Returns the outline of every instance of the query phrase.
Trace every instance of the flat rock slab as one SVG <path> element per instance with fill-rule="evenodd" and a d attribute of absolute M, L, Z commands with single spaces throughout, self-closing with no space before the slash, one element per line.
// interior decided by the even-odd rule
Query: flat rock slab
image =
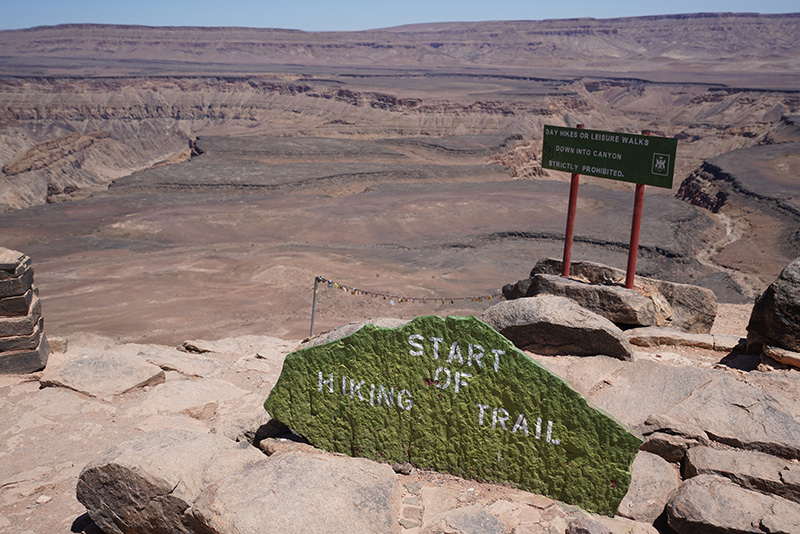
<path fill-rule="evenodd" d="M 33 300 L 35 291 L 34 289 L 30 289 L 22 295 L 0 298 L 0 316 L 14 316 L 27 315 Z"/>
<path fill-rule="evenodd" d="M 199 378 L 212 377 L 220 374 L 223 368 L 222 364 L 210 357 L 200 354 L 189 354 L 179 350 L 156 345 L 125 344 L 119 347 L 119 353 L 133 357 L 138 357 L 166 371 L 173 371 L 190 378 Z"/>
<path fill-rule="evenodd" d="M 779 402 L 775 398 L 756 387 L 726 374 L 716 374 L 712 380 L 698 388 L 687 398 L 667 411 L 666 415 L 678 420 L 690 422 L 703 430 L 712 440 L 738 448 L 758 451 L 791 459 L 800 459 L 800 422 Z"/>
<path fill-rule="evenodd" d="M 593 284 L 549 274 L 537 274 L 532 277 L 526 296 L 551 295 L 567 297 L 582 306 L 608 319 L 617 325 L 636 326 L 655 326 L 659 324 L 655 306 L 652 300 L 633 289 L 627 289 L 621 286 Z"/>
<path fill-rule="evenodd" d="M 785 365 L 800 369 L 800 352 L 797 352 L 768 345 L 763 345 L 763 354 L 769 358 Z"/>
<path fill-rule="evenodd" d="M 24 263 L 27 257 L 24 253 L 12 250 L 4 247 L 0 247 L 0 271 L 4 271 L 13 275 L 20 264 Z"/>
<path fill-rule="evenodd" d="M 713 337 L 709 334 L 695 334 L 683 332 L 671 329 L 656 327 L 645 327 L 627 330 L 625 333 L 632 345 L 648 347 L 669 346 L 690 346 L 707 349 L 714 349 Z"/>
<path fill-rule="evenodd" d="M 642 441 L 609 416 L 589 406 L 587 401 L 560 379 L 532 361 L 491 328 L 473 317 L 422 317 L 394 330 L 368 325 L 352 335 L 324 345 L 299 350 L 287 356 L 281 376 L 264 405 L 271 416 L 288 425 L 316 446 L 335 452 L 449 472 L 464 477 L 505 482 L 598 512 L 613 515 L 630 482 L 630 465 Z"/>
<path fill-rule="evenodd" d="M 711 475 L 699 475 L 684 482 L 667 508 L 669 526 L 680 534 L 695 534 L 699 533 L 718 534 L 743 533 L 783 533 L 787 534 L 800 532 L 800 505 L 781 498 L 745 489 L 724 478 Z"/>
<path fill-rule="evenodd" d="M 389 465 L 339 456 L 285 452 L 248 466 L 242 470 L 211 485 L 193 505 L 192 514 L 212 533 L 259 534 L 265 532 L 345 532 L 353 534 L 379 534 L 399 532 L 400 487 L 397 476 Z"/>
<path fill-rule="evenodd" d="M 736 449 L 723 450 L 706 447 L 694 447 L 689 450 L 686 457 L 686 476 L 691 477 L 703 474 L 710 474 L 725 477 L 743 487 L 766 493 L 770 493 L 800 503 L 800 464 L 773 456 L 753 451 L 744 451 Z"/>
<path fill-rule="evenodd" d="M 543 295 L 543 296 L 504 301 L 487 309 L 480 318 L 520 348 L 543 354 L 560 355 L 605 355 L 627 360 L 632 360 L 632 350 L 630 344 L 622 331 L 609 320 L 582 307 L 566 297 Z"/>
<path fill-rule="evenodd" d="M 179 413 L 200 420 L 208 420 L 218 411 L 223 403 L 237 400 L 247 396 L 249 392 L 234 385 L 227 381 L 216 378 L 208 378 L 200 381 L 188 380 L 173 380 L 156 385 L 148 393 L 146 399 L 137 406 L 131 409 L 130 414 L 141 417 L 146 417 L 159 414 Z"/>
<path fill-rule="evenodd" d="M 627 362 L 601 357 L 588 358 L 533 356 L 538 363 L 566 380 L 584 394 L 589 401 L 625 424 L 634 427 L 642 424 L 653 414 L 667 411 L 690 396 L 696 389 L 709 382 L 715 374 L 712 370 L 695 367 L 677 367 L 646 360 Z"/>
<path fill-rule="evenodd" d="M 240 471 L 247 465 L 263 460 L 263 455 L 252 447 L 243 446 L 221 436 L 211 434 L 182 431 L 158 431 L 145 434 L 114 447 L 84 467 L 78 480 L 76 496 L 87 509 L 89 516 L 103 531 L 112 534 L 135 532 L 210 532 L 201 528 L 201 524 L 187 511 L 207 486 L 227 476 Z"/>
<path fill-rule="evenodd" d="M 23 349 L 0 353 L 0 374 L 25 374 L 40 371 L 46 367 L 49 357 L 49 345 L 46 337 L 43 333 L 39 338 L 38 346 L 33 349 Z"/>
<path fill-rule="evenodd" d="M 645 441 L 640 450 L 651 452 L 663 458 L 668 462 L 682 464 L 688 450 L 701 445 L 708 445 L 710 441 L 707 434 L 700 427 L 682 420 L 678 420 L 659 414 L 648 416 L 646 421 L 639 428 L 645 437 Z"/>
<path fill-rule="evenodd" d="M 34 295 L 30 308 L 25 315 L 13 316 L 0 316 L 0 337 L 6 337 L 27 336 L 33 334 L 39 323 L 42 316 L 42 311 L 41 302 L 38 296 Z"/>
<path fill-rule="evenodd" d="M 0 298 L 4 298 L 23 295 L 32 288 L 33 282 L 34 271 L 32 267 L 27 267 L 20 275 L 9 278 L 0 279 Z"/>
<path fill-rule="evenodd" d="M 506 530 L 504 523 L 484 510 L 482 506 L 476 504 L 447 511 L 432 521 L 421 533 L 426 534 L 437 534 L 445 532 L 455 534 L 504 534 Z"/>
<path fill-rule="evenodd" d="M 40 381 L 42 387 L 65 387 L 93 397 L 108 399 L 115 395 L 120 395 L 143 386 L 153 386 L 165 381 L 164 371 L 157 366 L 149 363 L 140 357 L 121 355 L 113 351 L 87 351 L 76 349 L 66 353 L 54 354 L 44 372 Z"/>
<path fill-rule="evenodd" d="M 188 340 L 183 343 L 181 350 L 190 353 L 225 353 L 236 354 L 242 357 L 249 356 L 255 356 L 259 354 L 263 356 L 277 352 L 286 353 L 297 346 L 296 342 L 268 336 L 245 335 L 236 337 L 217 340 Z"/>

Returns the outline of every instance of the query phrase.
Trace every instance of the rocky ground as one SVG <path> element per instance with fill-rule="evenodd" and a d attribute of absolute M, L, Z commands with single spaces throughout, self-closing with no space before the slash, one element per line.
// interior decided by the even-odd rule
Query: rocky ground
<path fill-rule="evenodd" d="M 125 343 L 87 333 L 52 339 L 53 351 L 46 371 L 29 376 L 3 376 L 0 391 L 4 444 L 0 461 L 0 471 L 6 474 L 0 492 L 0 522 L 6 532 L 95 532 L 74 492 L 82 468 L 111 446 L 153 430 L 209 432 L 252 444 L 266 436 L 256 431 L 269 420 L 261 405 L 277 379 L 284 355 L 298 342 L 258 336 L 248 336 L 216 341 L 190 340 L 177 347 Z M 796 372 L 762 368 L 745 371 L 726 361 L 727 352 L 672 346 L 637 348 L 633 363 L 599 357 L 582 358 L 530 356 L 559 373 L 593 402 L 629 425 L 640 425 L 649 414 L 663 411 L 690 395 L 694 388 L 713 379 L 754 384 L 781 401 L 781 410 L 798 415 Z M 445 521 L 457 524 L 465 512 L 485 514 L 499 520 L 500 532 L 564 532 L 570 522 L 586 515 L 572 507 L 503 486 L 459 479 L 452 476 L 414 470 L 409 474 L 394 474 L 403 497 L 391 508 L 398 532 L 426 532 Z M 650 525 L 660 513 L 645 520 L 638 508 L 653 510 L 653 481 L 637 485 L 638 472 L 634 465 L 635 499 L 623 501 L 622 515 L 638 517 L 639 521 L 590 517 L 614 532 L 655 532 Z M 712 333 L 744 336 L 749 305 L 722 305 Z M 312 453 L 307 447 L 270 438 L 260 445 L 269 452 L 286 447 Z M 677 478 L 678 464 L 672 467 Z M 457 532 L 473 532 L 466 527 Z"/>

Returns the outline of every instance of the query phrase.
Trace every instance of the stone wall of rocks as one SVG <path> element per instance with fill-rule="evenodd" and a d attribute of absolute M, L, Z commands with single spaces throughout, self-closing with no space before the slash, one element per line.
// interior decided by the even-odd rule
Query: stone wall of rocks
<path fill-rule="evenodd" d="M 49 347 L 44 331 L 44 322 L 38 292 L 33 283 L 34 273 L 31 260 L 26 254 L 0 247 L 0 373 L 4 374 L 36 372 L 45 367 L 49 354 Z"/>

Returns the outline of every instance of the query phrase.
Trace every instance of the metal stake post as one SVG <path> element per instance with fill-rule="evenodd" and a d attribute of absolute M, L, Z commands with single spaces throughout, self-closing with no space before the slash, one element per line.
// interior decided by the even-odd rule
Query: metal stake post
<path fill-rule="evenodd" d="M 644 194 L 644 184 L 636 184 L 635 199 L 632 221 L 631 234 L 627 266 L 625 286 L 628 289 L 634 289 L 635 272 L 638 250 Z M 643 130 L 642 135 L 651 135 L 650 130 Z"/>
<path fill-rule="evenodd" d="M 310 333 L 309 337 L 313 337 L 314 333 L 315 314 L 317 299 L 317 291 L 319 283 L 319 277 L 315 277 L 314 284 L 313 296 L 311 316 L 311 320 Z"/>

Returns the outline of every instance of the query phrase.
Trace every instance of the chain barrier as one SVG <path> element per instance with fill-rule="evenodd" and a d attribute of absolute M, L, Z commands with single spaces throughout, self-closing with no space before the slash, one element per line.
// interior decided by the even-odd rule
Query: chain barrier
<path fill-rule="evenodd" d="M 311 317 L 311 323 L 310 336 L 313 337 L 317 299 L 317 290 L 320 284 L 324 284 L 330 288 L 334 288 L 355 295 L 363 295 L 390 301 L 391 305 L 399 303 L 429 303 L 454 304 L 457 302 L 479 302 L 503 298 L 502 293 L 495 293 L 487 295 L 464 297 L 452 297 L 448 298 L 436 297 L 410 297 L 377 292 L 361 289 L 345 285 L 326 278 L 322 276 L 316 276 L 314 282 L 314 290 Z"/>
<path fill-rule="evenodd" d="M 501 293 L 496 293 L 487 295 L 463 297 L 452 297 L 448 298 L 436 297 L 410 297 L 370 291 L 348 286 L 325 278 L 321 276 L 317 276 L 316 281 L 320 283 L 327 284 L 328 287 L 332 287 L 349 293 L 352 295 L 363 295 L 392 301 L 392 303 L 429 303 L 429 302 L 454 304 L 456 302 L 478 302 L 503 298 Z"/>

